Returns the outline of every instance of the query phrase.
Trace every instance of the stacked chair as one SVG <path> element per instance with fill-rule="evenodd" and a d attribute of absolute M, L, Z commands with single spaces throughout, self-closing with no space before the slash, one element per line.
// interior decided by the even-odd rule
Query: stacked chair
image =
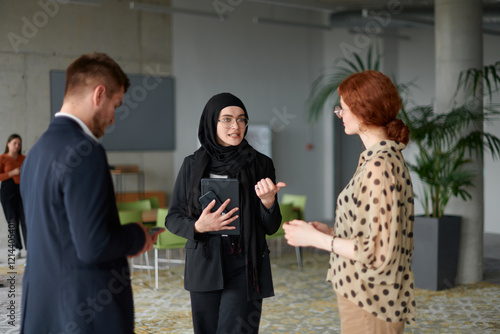
<path fill-rule="evenodd" d="M 271 235 L 267 236 L 267 239 L 276 239 L 277 245 L 277 250 L 278 256 L 281 256 L 281 251 L 282 249 L 281 242 L 284 236 L 283 223 L 290 221 L 297 218 L 297 214 L 294 210 L 293 205 L 290 203 L 279 203 L 280 210 L 282 217 L 281 225 L 280 226 L 277 232 Z"/>
<path fill-rule="evenodd" d="M 120 222 L 122 225 L 130 223 L 142 222 L 142 218 L 143 210 L 147 210 L 151 209 L 151 201 L 148 199 L 131 202 L 117 202 L 117 205 Z M 134 259 L 131 259 L 130 262 L 131 272 L 134 268 L 139 269 L 148 269 L 148 275 L 150 275 L 150 269 L 152 269 L 149 263 L 148 252 L 144 253 L 144 257 L 146 265 L 142 265 L 142 258 L 140 264 L 134 264 Z"/>
<path fill-rule="evenodd" d="M 184 238 L 176 235 L 167 230 L 159 234 L 157 242 L 153 245 L 155 257 L 154 265 L 155 271 L 155 289 L 158 290 L 158 280 L 159 262 L 168 263 L 185 263 L 182 250 L 184 249 L 187 240 Z M 159 208 L 158 210 L 156 226 L 161 227 L 165 227 L 165 218 L 168 212 L 168 209 Z M 182 258 L 176 259 L 171 258 L 171 249 L 180 249 Z M 167 257 L 162 259 L 159 258 L 159 250 L 165 250 L 167 254 Z M 164 268 L 167 269 L 168 265 Z"/>
<path fill-rule="evenodd" d="M 121 225 L 129 224 L 130 223 L 134 223 L 142 221 L 142 210 L 123 210 L 125 211 L 120 211 L 118 212 Z"/>
<path fill-rule="evenodd" d="M 304 215 L 307 197 L 305 195 L 283 194 L 281 201 L 282 204 L 291 204 L 296 213 L 298 219 L 304 220 L 305 214 Z M 301 269 L 303 268 L 302 259 L 301 248 L 296 246 L 296 253 L 298 268 Z"/>
<path fill-rule="evenodd" d="M 151 208 L 155 209 L 160 208 L 160 202 L 158 197 L 151 197 L 147 199 L 149 200 L 151 204 Z"/>

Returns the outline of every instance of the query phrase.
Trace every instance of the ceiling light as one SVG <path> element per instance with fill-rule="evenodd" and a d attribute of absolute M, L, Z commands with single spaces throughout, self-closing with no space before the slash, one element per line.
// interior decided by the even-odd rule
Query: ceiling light
<path fill-rule="evenodd" d="M 216 18 L 220 19 L 219 15 L 215 13 L 185 9 L 168 7 L 169 6 L 154 5 L 141 3 L 130 1 L 129 8 L 133 10 L 137 10 L 147 12 L 157 13 L 164 14 L 181 14 L 202 16 L 207 17 Z"/>
<path fill-rule="evenodd" d="M 72 4 L 86 5 L 93 6 L 101 6 L 101 1 L 99 0 L 66 0 L 67 3 Z"/>
<path fill-rule="evenodd" d="M 311 5 L 307 4 L 304 2 L 295 2 L 295 3 L 288 1 L 283 1 L 263 0 L 245 0 L 247 1 L 266 4 L 269 5 L 283 6 L 286 7 L 307 10 L 325 12 L 333 12 L 334 10 L 325 6 L 320 5 L 322 4 Z"/>
<path fill-rule="evenodd" d="M 253 20 L 254 23 L 257 24 L 261 23 L 288 26 L 306 28 L 324 30 L 328 30 L 332 27 L 329 26 L 323 25 L 318 25 L 306 23 L 290 21 L 285 21 L 279 20 L 269 19 L 258 17 L 254 17 Z"/>

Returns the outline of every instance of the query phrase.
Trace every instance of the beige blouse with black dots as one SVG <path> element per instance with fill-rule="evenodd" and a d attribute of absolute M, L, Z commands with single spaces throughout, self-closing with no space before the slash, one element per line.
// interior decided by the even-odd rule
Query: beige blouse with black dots
<path fill-rule="evenodd" d="M 407 146 L 398 142 L 387 140 L 372 146 L 361 154 L 356 172 L 351 180 L 338 197 L 334 230 L 334 237 L 353 239 L 355 244 L 356 260 L 350 260 L 332 252 L 327 278 L 332 284 L 335 291 L 363 309 L 381 319 L 390 322 L 402 322 L 413 323 L 415 319 L 415 305 L 413 287 L 414 278 L 410 267 L 413 248 L 414 201 L 412 184 L 407 166 L 401 152 Z"/>

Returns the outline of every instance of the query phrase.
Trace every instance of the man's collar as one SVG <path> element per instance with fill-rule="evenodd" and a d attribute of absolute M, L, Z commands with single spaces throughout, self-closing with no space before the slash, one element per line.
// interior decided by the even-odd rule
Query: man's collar
<path fill-rule="evenodd" d="M 70 118 L 76 121 L 81 127 L 85 133 L 97 142 L 99 142 L 98 140 L 90 130 L 84 122 L 77 117 L 71 114 L 63 112 L 59 112 L 55 114 L 54 117 L 61 117 L 61 116 Z"/>

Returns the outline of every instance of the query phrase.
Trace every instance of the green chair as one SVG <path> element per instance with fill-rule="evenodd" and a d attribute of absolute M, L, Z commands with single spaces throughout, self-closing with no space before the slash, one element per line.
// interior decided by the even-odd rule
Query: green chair
<path fill-rule="evenodd" d="M 305 218 L 305 211 L 306 201 L 307 197 L 305 195 L 283 194 L 282 196 L 281 203 L 291 203 L 295 210 L 298 210 L 297 215 L 298 213 L 298 219 L 304 220 Z M 296 253 L 298 265 L 299 269 L 302 269 L 302 260 L 301 249 L 300 247 L 296 247 Z"/>
<path fill-rule="evenodd" d="M 265 237 L 268 239 L 278 239 L 276 240 L 277 242 L 278 256 L 281 256 L 281 241 L 284 236 L 283 223 L 290 221 L 297 218 L 297 213 L 294 209 L 292 204 L 290 203 L 279 203 L 280 210 L 282 217 L 281 225 L 280 226 L 277 232 L 271 235 Z"/>
<path fill-rule="evenodd" d="M 292 204 L 294 208 L 298 210 L 298 219 L 304 220 L 305 214 L 305 209 L 307 197 L 304 195 L 300 195 L 286 194 L 286 193 L 282 195 L 281 203 L 290 203 Z"/>
<path fill-rule="evenodd" d="M 185 263 L 185 259 L 172 259 L 170 255 L 172 249 L 181 249 L 181 254 L 187 240 L 185 238 L 178 236 L 174 234 L 168 230 L 167 230 L 159 234 L 157 242 L 153 245 L 155 257 L 155 261 L 154 265 L 155 271 L 155 289 L 158 290 L 158 278 L 159 262 L 170 263 Z M 169 210 L 164 208 L 159 208 L 157 215 L 157 226 L 161 227 L 165 227 L 165 219 Z M 167 256 L 165 259 L 159 259 L 159 250 L 166 250 Z"/>
<path fill-rule="evenodd" d="M 151 208 L 155 209 L 156 208 L 160 208 L 159 198 L 156 195 L 155 197 L 151 197 L 147 199 L 150 200 L 151 206 Z"/>
<path fill-rule="evenodd" d="M 117 207 L 119 211 L 122 210 L 149 210 L 152 208 L 150 199 L 145 199 L 143 200 L 139 200 L 131 202 L 117 202 Z M 143 222 L 144 226 L 150 227 L 154 226 L 154 222 L 152 223 L 147 222 Z M 142 217 L 140 220 L 142 221 Z"/>
<path fill-rule="evenodd" d="M 118 213 L 121 225 L 123 225 L 131 223 L 142 222 L 142 210 L 119 210 Z M 148 269 L 148 274 L 150 277 L 150 269 L 152 269 L 149 263 L 149 258 L 147 252 L 144 255 L 146 265 L 142 265 L 142 258 L 140 264 L 134 264 L 134 259 L 130 259 L 130 268 L 132 273 L 134 268 L 139 269 Z"/>
<path fill-rule="evenodd" d="M 121 225 L 123 225 L 131 223 L 141 222 L 142 220 L 142 210 L 119 210 L 118 212 Z"/>
<path fill-rule="evenodd" d="M 150 199 L 145 199 L 143 200 L 139 200 L 131 202 L 117 202 L 117 206 L 118 210 L 148 210 L 152 208 Z"/>

